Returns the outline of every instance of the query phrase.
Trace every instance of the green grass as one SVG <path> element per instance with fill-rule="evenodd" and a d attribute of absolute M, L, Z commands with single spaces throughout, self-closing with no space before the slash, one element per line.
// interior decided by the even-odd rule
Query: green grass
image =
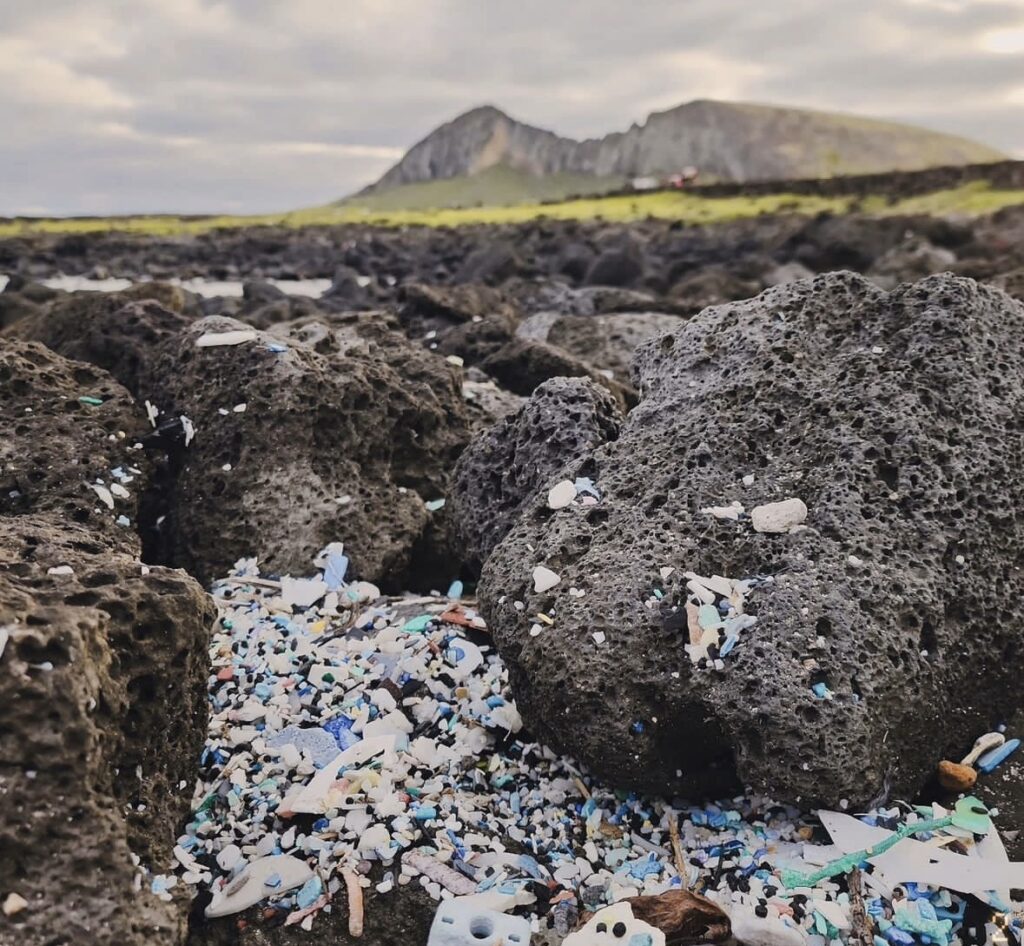
<path fill-rule="evenodd" d="M 625 178 L 562 173 L 544 176 L 537 176 L 502 165 L 496 165 L 473 175 L 397 186 L 380 192 L 354 196 L 337 202 L 338 207 L 384 213 L 482 207 L 493 207 L 561 201 L 576 195 L 600 195 L 622 188 Z"/>
<path fill-rule="evenodd" d="M 195 234 L 218 229 L 260 226 L 304 227 L 349 224 L 368 224 L 391 227 L 519 223 L 541 218 L 627 221 L 649 218 L 677 220 L 693 224 L 712 223 L 777 213 L 815 214 L 824 211 L 844 214 L 855 203 L 852 197 L 820 198 L 785 193 L 748 197 L 705 197 L 683 192 L 659 192 L 637 195 L 596 197 L 550 203 L 529 203 L 495 206 L 409 210 L 381 210 L 337 204 L 280 214 L 197 217 L 153 216 L 98 218 L 0 219 L 0 238 L 42 233 L 67 235 L 107 231 L 144 235 L 167 236 Z M 859 209 L 871 214 L 926 213 L 937 215 L 977 215 L 1024 203 L 1024 190 L 994 190 L 986 181 L 890 203 L 881 196 L 859 201 Z"/>

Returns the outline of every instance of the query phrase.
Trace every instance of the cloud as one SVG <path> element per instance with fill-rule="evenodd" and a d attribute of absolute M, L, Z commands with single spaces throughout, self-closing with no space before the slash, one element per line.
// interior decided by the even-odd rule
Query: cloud
<path fill-rule="evenodd" d="M 1024 0 L 839 0 L 766 4 L 757 0 L 635 0 L 521 0 L 511 5 L 452 0 L 132 0 L 5 0 L 0 13 L 0 214 L 34 206 L 68 213 L 266 211 L 319 204 L 354 191 L 383 173 L 409 145 L 468 107 L 490 101 L 526 121 L 575 137 L 597 136 L 642 120 L 650 112 L 701 96 L 776 102 L 917 122 L 1024 154 L 1020 68 L 1024 42 Z"/>

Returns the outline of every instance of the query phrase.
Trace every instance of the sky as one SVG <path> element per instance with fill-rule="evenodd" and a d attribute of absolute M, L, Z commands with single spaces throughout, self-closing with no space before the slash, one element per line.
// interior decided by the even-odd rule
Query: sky
<path fill-rule="evenodd" d="M 753 101 L 844 111 L 919 124 L 968 136 L 1024 158 L 1024 0 L 486 0 L 0 0 L 0 215 L 108 214 L 141 212 L 258 213 L 321 205 L 372 182 L 430 130 L 474 105 L 496 104 L 517 118 L 571 137 L 598 136 L 643 120 L 648 113 L 700 97 Z"/>

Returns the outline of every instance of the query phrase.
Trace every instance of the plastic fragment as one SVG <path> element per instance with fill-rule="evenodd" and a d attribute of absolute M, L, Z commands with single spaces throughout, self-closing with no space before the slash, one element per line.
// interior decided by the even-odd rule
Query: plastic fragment
<path fill-rule="evenodd" d="M 1019 739 L 1011 739 L 1000 746 L 992 749 L 980 757 L 977 761 L 977 768 L 984 773 L 990 773 L 1003 762 L 1020 747 L 1021 743 Z"/>
<path fill-rule="evenodd" d="M 751 511 L 751 525 L 756 532 L 781 534 L 788 532 L 805 521 L 809 512 L 803 501 L 797 498 L 791 498 L 785 500 L 756 506 Z"/>
<path fill-rule="evenodd" d="M 1005 740 L 1005 735 L 999 732 L 990 732 L 979 737 L 975 742 L 970 752 L 962 759 L 960 764 L 965 765 L 974 765 L 980 756 L 992 749 L 1004 744 Z"/>
<path fill-rule="evenodd" d="M 547 504 L 550 509 L 555 510 L 561 509 L 568 506 L 573 503 L 577 495 L 576 487 L 573 481 L 567 480 L 562 480 L 556 484 L 549 490 L 547 498 Z"/>
<path fill-rule="evenodd" d="M 474 896 L 443 901 L 436 912 L 428 937 L 427 946 L 475 946 L 480 943 L 499 944 L 503 946 L 529 946 L 531 934 L 530 922 L 523 918 L 484 908 Z"/>
<path fill-rule="evenodd" d="M 251 341 L 255 341 L 258 337 L 257 332 L 252 330 L 237 330 L 225 332 L 207 332 L 196 339 L 195 346 L 200 348 L 230 346 L 234 346 Z"/>
<path fill-rule="evenodd" d="M 560 576 L 550 569 L 543 565 L 539 565 L 534 568 L 532 575 L 534 586 L 534 591 L 538 593 L 543 593 L 555 587 L 560 581 Z"/>
<path fill-rule="evenodd" d="M 215 892 L 212 900 L 204 913 L 209 918 L 221 917 L 240 912 L 254 905 L 274 892 L 279 893 L 302 886 L 313 876 L 313 872 L 304 861 L 287 854 L 265 856 L 253 861 L 235 878 Z M 266 882 L 274 877 L 277 882 L 276 888 L 270 888 Z"/>

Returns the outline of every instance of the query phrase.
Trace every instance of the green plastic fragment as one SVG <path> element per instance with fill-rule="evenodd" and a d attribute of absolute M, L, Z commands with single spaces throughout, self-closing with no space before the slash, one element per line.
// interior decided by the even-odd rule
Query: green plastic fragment
<path fill-rule="evenodd" d="M 992 829 L 993 825 L 986 806 L 977 798 L 973 796 L 962 798 L 956 803 L 952 817 L 952 822 L 955 827 L 965 830 L 977 835 L 987 835 Z"/>
<path fill-rule="evenodd" d="M 90 406 L 100 406 L 104 403 L 102 399 L 92 396 L 80 396 L 78 399 L 80 403 Z"/>
<path fill-rule="evenodd" d="M 721 623 L 721 617 L 718 610 L 714 605 L 704 604 L 699 607 L 698 614 L 698 623 L 700 627 L 705 629 L 717 626 Z"/>
<path fill-rule="evenodd" d="M 938 830 L 954 824 L 954 814 L 945 817 L 904 825 L 884 840 L 869 848 L 847 854 L 825 865 L 817 871 L 806 873 L 790 869 L 783 869 L 778 873 L 784 886 L 789 889 L 802 886 L 814 886 L 822 880 L 848 872 L 870 858 L 884 853 L 906 838 L 917 834 Z"/>
<path fill-rule="evenodd" d="M 919 910 L 911 907 L 908 901 L 899 901 L 894 904 L 894 918 L 898 927 L 906 931 L 921 934 L 928 937 L 935 946 L 948 946 L 953 923 L 951 919 L 940 920 L 927 918 L 921 915 Z"/>
<path fill-rule="evenodd" d="M 423 614 L 411 619 L 403 625 L 402 630 L 408 633 L 421 633 L 425 631 L 430 623 L 433 619 L 433 615 L 427 614 Z"/>

